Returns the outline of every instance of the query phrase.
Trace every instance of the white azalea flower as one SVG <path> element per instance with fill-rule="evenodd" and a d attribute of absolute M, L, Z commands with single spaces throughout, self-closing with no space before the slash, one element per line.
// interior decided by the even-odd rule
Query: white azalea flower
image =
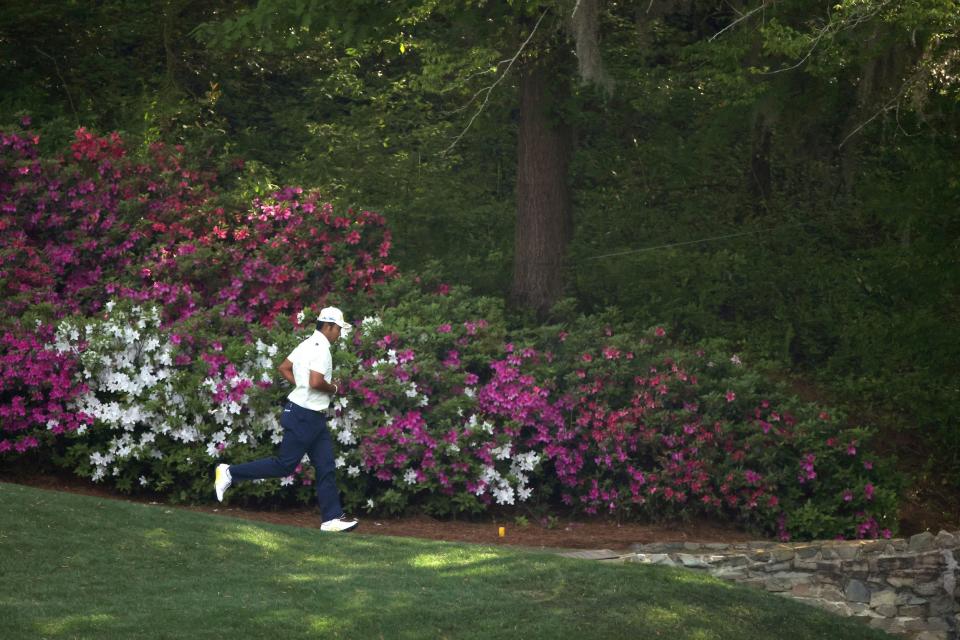
<path fill-rule="evenodd" d="M 511 458 L 511 445 L 508 443 L 502 446 L 492 449 L 490 453 L 494 455 L 496 459 L 502 460 L 506 460 Z"/>
<path fill-rule="evenodd" d="M 502 485 L 493 491 L 494 498 L 498 504 L 507 504 L 511 505 L 515 504 L 515 494 L 513 488 L 508 485 Z"/>

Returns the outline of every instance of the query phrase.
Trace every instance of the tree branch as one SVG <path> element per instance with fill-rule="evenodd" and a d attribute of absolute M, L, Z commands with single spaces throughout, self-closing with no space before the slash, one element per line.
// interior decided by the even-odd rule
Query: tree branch
<path fill-rule="evenodd" d="M 847 141 L 867 125 L 879 116 L 892 108 L 899 100 L 899 96 L 886 104 L 869 118 L 858 126 L 852 131 L 839 143 L 838 148 L 842 148 Z"/>
<path fill-rule="evenodd" d="M 814 52 L 823 37 L 832 32 L 837 33 L 846 29 L 852 29 L 874 17 L 884 8 L 888 5 L 890 0 L 883 0 L 877 4 L 871 5 L 866 9 L 852 14 L 849 19 L 829 20 L 819 31 L 813 39 L 812 45 L 807 53 L 800 61 L 793 65 L 768 72 L 764 71 L 762 75 L 772 75 L 798 68 L 808 60 Z"/>
<path fill-rule="evenodd" d="M 471 118 L 465 128 L 456 137 L 447 148 L 441 151 L 439 155 L 443 156 L 453 150 L 458 143 L 468 131 L 476 119 L 482 112 L 486 106 L 493 90 L 506 76 L 513 65 L 519 57 L 536 32 L 540 24 L 549 11 L 549 8 L 543 12 L 526 39 L 514 55 L 509 61 L 508 65 L 501 75 L 489 86 L 482 89 L 475 94 L 468 103 L 472 102 L 483 93 L 485 98 L 480 106 Z"/>
<path fill-rule="evenodd" d="M 78 128 L 80 127 L 80 120 L 66 82 L 60 71 L 59 66 L 55 58 L 51 55 L 43 51 L 39 47 L 35 46 L 35 48 L 39 53 L 53 62 L 57 76 L 60 80 L 66 94 Z"/>
<path fill-rule="evenodd" d="M 732 28 L 739 23 L 745 20 L 754 14 L 768 7 L 768 3 L 763 3 L 763 4 L 744 14 L 712 36 L 709 40 L 711 42 L 726 31 Z"/>

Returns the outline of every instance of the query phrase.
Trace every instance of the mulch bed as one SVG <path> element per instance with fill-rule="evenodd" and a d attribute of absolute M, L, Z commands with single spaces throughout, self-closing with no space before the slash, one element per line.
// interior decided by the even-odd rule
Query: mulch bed
<path fill-rule="evenodd" d="M 650 524 L 620 523 L 600 518 L 588 520 L 559 518 L 548 527 L 532 521 L 525 526 L 518 525 L 514 519 L 491 519 L 475 521 L 433 518 L 425 515 L 399 517 L 361 517 L 358 532 L 365 534 L 411 537 L 436 540 L 538 548 L 627 550 L 634 543 L 671 542 L 737 542 L 755 540 L 756 536 L 745 533 L 725 524 L 706 521 Z M 313 528 L 320 528 L 317 509 L 297 507 L 267 510 L 228 505 L 175 506 L 175 508 L 264 522 Z M 9 474 L 0 472 L 0 481 L 11 482 L 48 490 L 64 491 L 103 498 L 140 501 L 150 503 L 149 499 L 131 498 L 79 478 L 42 473 L 28 474 Z M 504 537 L 499 537 L 499 527 L 506 529 Z"/>

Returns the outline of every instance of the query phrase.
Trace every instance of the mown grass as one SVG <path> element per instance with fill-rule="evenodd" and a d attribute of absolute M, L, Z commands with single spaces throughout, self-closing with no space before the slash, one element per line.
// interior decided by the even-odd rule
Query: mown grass
<path fill-rule="evenodd" d="M 856 639 L 889 637 L 855 623 L 782 598 L 721 582 L 693 572 L 638 565 L 607 565 L 524 551 L 357 534 L 322 534 L 318 530 L 262 524 L 156 506 L 66 494 L 0 483 L 0 638 L 358 638 L 661 638 L 736 639 Z"/>

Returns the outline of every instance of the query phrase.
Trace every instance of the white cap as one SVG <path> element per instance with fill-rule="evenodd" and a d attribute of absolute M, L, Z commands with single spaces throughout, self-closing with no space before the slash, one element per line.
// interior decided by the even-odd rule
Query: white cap
<path fill-rule="evenodd" d="M 320 310 L 318 318 L 318 322 L 328 322 L 336 324 L 341 327 L 341 329 L 349 331 L 351 325 L 345 321 L 343 313 L 339 308 L 333 307 L 327 307 Z"/>

